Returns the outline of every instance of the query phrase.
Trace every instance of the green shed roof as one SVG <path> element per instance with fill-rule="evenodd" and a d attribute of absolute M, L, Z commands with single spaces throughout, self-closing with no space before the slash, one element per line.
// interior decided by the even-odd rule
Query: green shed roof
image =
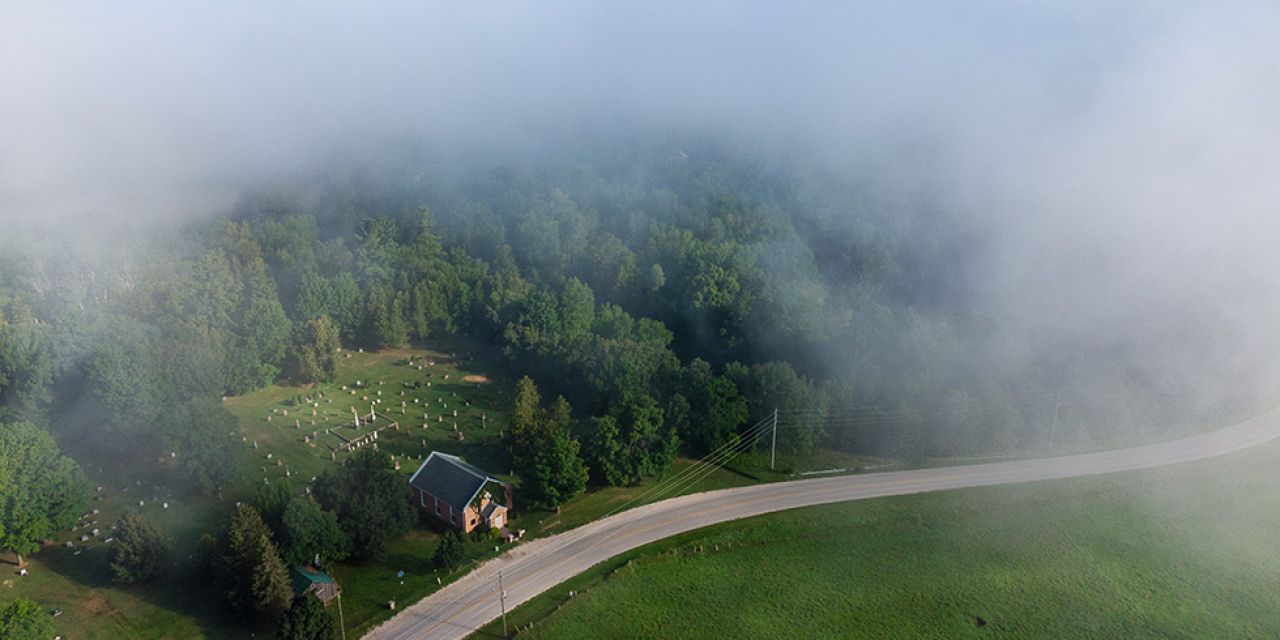
<path fill-rule="evenodd" d="M 290 572 L 294 593 L 303 593 L 313 584 L 335 583 L 334 579 L 321 571 L 298 565 L 294 565 L 290 567 Z"/>

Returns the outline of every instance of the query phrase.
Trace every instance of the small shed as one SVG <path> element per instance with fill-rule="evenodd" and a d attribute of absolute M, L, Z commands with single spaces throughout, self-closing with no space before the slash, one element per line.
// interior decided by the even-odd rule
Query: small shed
<path fill-rule="evenodd" d="M 293 565 L 290 569 L 290 574 L 294 595 L 302 595 L 306 593 L 314 593 L 323 603 L 327 604 L 332 600 L 340 595 L 340 587 L 332 577 L 314 567 L 298 565 Z"/>

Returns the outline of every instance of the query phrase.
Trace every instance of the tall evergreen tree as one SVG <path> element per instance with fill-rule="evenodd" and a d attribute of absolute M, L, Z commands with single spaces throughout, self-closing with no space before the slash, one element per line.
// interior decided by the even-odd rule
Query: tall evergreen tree
<path fill-rule="evenodd" d="M 530 436 L 536 427 L 541 401 L 541 397 L 534 381 L 526 375 L 518 381 L 513 409 L 510 416 L 510 425 L 514 449 L 526 448 L 527 443 L 521 440 Z"/>
<path fill-rule="evenodd" d="M 115 541 L 111 548 L 111 559 L 110 566 L 114 582 L 131 583 L 148 580 L 157 576 L 163 571 L 172 551 L 172 543 L 166 534 L 143 519 L 136 511 L 128 510 L 119 517 L 115 525 Z"/>
<path fill-rule="evenodd" d="M 293 308 L 293 316 L 300 320 L 311 320 L 327 314 L 330 307 L 330 299 L 332 295 L 331 283 L 321 274 L 314 272 L 305 272 L 301 278 Z"/>
<path fill-rule="evenodd" d="M 251 575 L 250 590 L 255 614 L 260 621 L 268 625 L 276 623 L 289 608 L 293 596 L 291 583 L 286 567 L 276 551 L 274 544 L 267 540 L 262 556 L 262 562 L 254 568 Z"/>
<path fill-rule="evenodd" d="M 240 505 L 234 510 L 221 544 L 221 558 L 216 564 L 217 577 L 224 590 L 228 605 L 239 614 L 249 616 L 262 623 L 272 623 L 288 608 L 292 594 L 288 576 L 275 545 L 271 539 L 271 532 L 255 509 L 247 505 Z"/>
<path fill-rule="evenodd" d="M 294 598 L 291 606 L 279 624 L 276 636 L 278 640 L 333 640 L 338 637 L 337 625 L 333 617 L 326 609 L 323 603 L 314 594 L 304 593 Z"/>
<path fill-rule="evenodd" d="M 368 290 L 363 306 L 364 324 L 361 341 L 370 346 L 376 347 L 399 346 L 407 341 L 408 328 L 404 318 L 403 301 L 385 285 L 375 285 Z"/>

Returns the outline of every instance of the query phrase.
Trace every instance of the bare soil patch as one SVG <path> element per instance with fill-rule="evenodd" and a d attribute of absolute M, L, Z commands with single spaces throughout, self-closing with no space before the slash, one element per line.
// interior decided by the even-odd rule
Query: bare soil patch
<path fill-rule="evenodd" d="M 463 381 L 480 384 L 484 384 L 489 382 L 489 380 L 486 376 L 480 375 L 471 374 L 463 377 Z"/>
<path fill-rule="evenodd" d="M 83 604 L 86 609 L 95 614 L 100 614 L 108 611 L 111 609 L 105 597 L 100 594 L 95 594 L 86 600 Z"/>

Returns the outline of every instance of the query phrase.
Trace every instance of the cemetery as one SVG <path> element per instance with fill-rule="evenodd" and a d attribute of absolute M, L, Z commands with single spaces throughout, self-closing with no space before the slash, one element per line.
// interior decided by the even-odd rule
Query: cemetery
<path fill-rule="evenodd" d="M 236 440 L 240 443 L 239 481 L 223 490 L 220 498 L 181 488 L 166 471 L 176 471 L 183 453 L 166 456 L 158 468 L 121 461 L 114 467 L 85 467 L 92 484 L 91 506 L 74 525 L 29 559 L 28 572 L 5 578 L 30 596 L 66 612 L 59 622 L 67 628 L 91 630 L 85 637 L 147 636 L 136 624 L 190 638 L 213 632 L 220 637 L 248 636 L 241 627 L 219 623 L 221 604 L 212 600 L 177 595 L 159 585 L 140 585 L 125 589 L 114 586 L 106 576 L 109 553 L 114 541 L 113 523 L 127 508 L 137 511 L 173 538 L 180 571 L 192 571 L 198 536 L 219 531 L 235 502 L 249 499 L 259 485 L 284 482 L 296 493 L 309 492 L 311 480 L 367 447 L 386 454 L 406 480 L 432 450 L 446 451 L 504 473 L 509 466 L 499 436 L 512 396 L 508 385 L 493 382 L 493 368 L 469 353 L 474 347 L 459 340 L 439 350 L 402 349 L 377 352 L 344 349 L 334 381 L 303 387 L 274 385 L 246 395 L 226 398 L 223 403 L 237 418 Z M 424 524 L 392 544 L 391 560 L 361 564 L 340 563 L 331 574 L 342 584 L 346 621 L 350 630 L 384 616 L 389 596 L 408 603 L 439 586 L 430 561 L 437 535 Z"/>
<path fill-rule="evenodd" d="M 384 453 L 408 476 L 431 450 L 440 450 L 477 460 L 502 471 L 508 466 L 499 439 L 503 417 L 511 401 L 510 391 L 490 381 L 490 374 L 467 369 L 466 348 L 457 351 L 387 350 L 376 352 L 345 350 L 334 381 L 304 387 L 271 386 L 245 396 L 226 399 L 225 405 L 239 419 L 239 437 L 256 463 L 247 470 L 252 482 L 267 483 L 287 480 L 300 491 L 313 478 L 359 449 L 371 448 Z"/>

